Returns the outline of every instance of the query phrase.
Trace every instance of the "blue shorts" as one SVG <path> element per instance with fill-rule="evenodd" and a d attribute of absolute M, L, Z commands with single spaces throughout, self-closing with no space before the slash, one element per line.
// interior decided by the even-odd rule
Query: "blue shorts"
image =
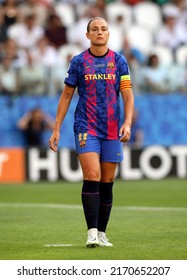
<path fill-rule="evenodd" d="M 77 154 L 80 154 L 90 152 L 95 152 L 99 154 L 100 156 L 100 161 L 103 162 L 121 162 L 123 159 L 122 143 L 118 140 L 111 140 L 99 138 L 97 136 L 93 136 L 86 133 L 80 133 L 77 135 L 75 135 L 75 142 Z"/>

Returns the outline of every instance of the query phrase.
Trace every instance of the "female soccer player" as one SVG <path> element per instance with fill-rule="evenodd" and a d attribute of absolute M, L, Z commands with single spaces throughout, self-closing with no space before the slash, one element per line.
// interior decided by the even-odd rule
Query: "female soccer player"
<path fill-rule="evenodd" d="M 73 57 L 68 70 L 64 88 L 59 101 L 56 118 L 56 124 L 49 142 L 50 147 L 53 151 L 57 151 L 60 134 L 60 127 L 64 119 L 67 112 L 76 87 L 78 88 L 79 99 L 75 114 L 74 130 L 76 149 L 83 173 L 82 201 L 88 232 L 87 247 L 106 246 L 113 246 L 108 240 L 106 236 L 106 230 L 112 206 L 112 190 L 117 163 L 122 161 L 123 157 L 122 152 L 122 142 L 127 142 L 130 138 L 131 125 L 134 106 L 134 99 L 131 84 L 128 64 L 125 57 L 109 49 L 107 45 L 109 34 L 108 25 L 105 19 L 100 17 L 95 17 L 88 22 L 86 35 L 90 43 L 90 48 L 79 54 Z M 125 120 L 120 127 L 120 115 L 119 92 L 121 92 L 124 105 Z"/>

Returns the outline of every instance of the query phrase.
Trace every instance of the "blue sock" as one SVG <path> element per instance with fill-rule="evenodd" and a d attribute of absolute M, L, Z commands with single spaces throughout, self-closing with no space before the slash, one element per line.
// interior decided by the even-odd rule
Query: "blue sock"
<path fill-rule="evenodd" d="M 105 232 L 109 219 L 112 206 L 113 197 L 112 190 L 113 186 L 113 182 L 100 182 L 99 188 L 100 202 L 99 212 L 98 219 L 98 231 L 100 231 Z"/>
<path fill-rule="evenodd" d="M 88 229 L 93 228 L 97 228 L 98 221 L 99 203 L 99 182 L 93 181 L 85 180 L 83 181 L 82 192 L 82 203 L 84 211 L 84 213 Z"/>

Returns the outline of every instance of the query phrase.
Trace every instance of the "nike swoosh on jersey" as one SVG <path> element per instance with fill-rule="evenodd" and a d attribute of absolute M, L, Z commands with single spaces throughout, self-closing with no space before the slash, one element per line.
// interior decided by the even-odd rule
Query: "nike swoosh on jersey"
<path fill-rule="evenodd" d="M 85 69 L 90 68 L 92 66 L 90 65 L 86 66 L 85 65 Z"/>

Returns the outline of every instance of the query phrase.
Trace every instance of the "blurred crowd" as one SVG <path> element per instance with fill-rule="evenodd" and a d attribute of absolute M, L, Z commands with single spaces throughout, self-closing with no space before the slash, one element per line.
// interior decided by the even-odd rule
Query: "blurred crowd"
<path fill-rule="evenodd" d="M 89 47 L 89 42 L 85 36 L 88 20 L 95 16 L 102 16 L 108 20 L 110 28 L 111 38 L 109 42 L 109 47 L 125 56 L 128 60 L 135 95 L 151 93 L 159 94 L 180 93 L 187 94 L 187 0 L 154 0 L 150 1 L 130 0 L 107 1 L 103 0 L 29 0 L 0 0 L 0 95 L 14 96 L 27 95 L 39 96 L 48 95 L 57 95 L 62 91 L 64 80 L 69 62 L 73 56 Z"/>

